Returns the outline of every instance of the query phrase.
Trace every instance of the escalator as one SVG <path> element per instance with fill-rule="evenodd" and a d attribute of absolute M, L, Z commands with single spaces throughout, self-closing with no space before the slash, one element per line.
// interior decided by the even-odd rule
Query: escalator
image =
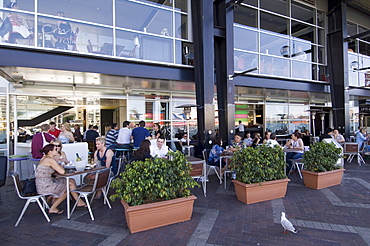
<path fill-rule="evenodd" d="M 70 106 L 58 106 L 38 116 L 31 119 L 19 119 L 18 122 L 18 126 L 20 127 L 31 126 L 35 126 L 41 123 L 58 115 L 74 107 Z"/>

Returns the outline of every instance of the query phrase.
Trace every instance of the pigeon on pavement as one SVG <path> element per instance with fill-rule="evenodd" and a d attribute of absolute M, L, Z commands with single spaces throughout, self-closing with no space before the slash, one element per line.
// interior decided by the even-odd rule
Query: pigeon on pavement
<path fill-rule="evenodd" d="M 284 230 L 284 234 L 289 233 L 286 231 L 292 231 L 290 232 L 296 233 L 299 231 L 295 229 L 293 225 L 286 217 L 285 212 L 281 212 L 281 225 L 283 226 Z"/>

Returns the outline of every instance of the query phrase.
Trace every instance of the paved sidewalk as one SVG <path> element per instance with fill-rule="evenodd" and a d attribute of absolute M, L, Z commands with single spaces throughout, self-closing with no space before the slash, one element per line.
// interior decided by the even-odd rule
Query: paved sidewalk
<path fill-rule="evenodd" d="M 370 163 L 360 166 L 354 161 L 350 164 L 345 164 L 346 171 L 341 185 L 323 189 L 318 191 L 304 187 L 302 181 L 297 173 L 292 173 L 286 197 L 282 199 L 247 205 L 238 201 L 235 195 L 233 184 L 228 181 L 226 191 L 223 185 L 219 185 L 215 176 L 211 176 L 207 186 L 208 196 L 204 198 L 201 187 L 192 191 L 198 198 L 195 202 L 192 220 L 143 232 L 130 234 L 126 225 L 122 206 L 119 201 L 113 202 L 111 211 L 101 200 L 92 202 L 95 220 L 92 222 L 86 209 L 79 209 L 72 216 L 71 220 L 67 220 L 65 214 L 50 216 L 51 222 L 47 223 L 44 217 L 36 204 L 31 204 L 17 228 L 14 225 L 25 203 L 15 195 L 13 181 L 9 178 L 6 186 L 0 188 L 0 245 L 110 245 L 162 245 L 293 245 L 370 245 Z M 299 229 L 298 233 L 283 234 L 283 229 L 280 224 L 280 211 L 285 211 L 289 220 Z M 59 208 L 66 207 L 64 201 Z"/>

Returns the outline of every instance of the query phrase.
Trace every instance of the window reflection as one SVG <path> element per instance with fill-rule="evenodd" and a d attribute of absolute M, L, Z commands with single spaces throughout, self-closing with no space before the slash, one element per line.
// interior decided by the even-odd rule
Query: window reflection
<path fill-rule="evenodd" d="M 15 11 L 4 11 L 0 13 L 0 17 L 2 16 L 3 21 L 1 25 L 0 34 L 1 39 L 0 40 L 4 43 L 9 43 L 21 45 L 32 46 L 34 45 L 34 16 L 27 14 L 19 13 Z M 18 6 L 13 6 L 13 10 L 18 10 Z"/>
<path fill-rule="evenodd" d="M 234 10 L 234 22 L 240 24 L 247 26 L 253 27 L 257 27 L 257 10 L 242 6 L 237 6 L 239 7 Z"/>
<path fill-rule="evenodd" d="M 281 56 L 281 48 L 285 46 L 289 45 L 289 40 L 286 38 L 285 38 L 278 36 L 262 33 L 261 34 L 261 42 L 260 40 L 261 46 L 261 53 L 269 54 L 272 55 Z"/>
<path fill-rule="evenodd" d="M 257 52 L 258 50 L 258 32 L 242 28 L 236 27 L 234 29 L 234 48 L 244 50 Z"/>
<path fill-rule="evenodd" d="M 288 11 L 288 1 L 286 0 L 278 0 L 280 1 L 272 0 L 262 0 L 264 1 L 260 1 L 260 7 L 264 9 L 284 15 L 287 15 Z"/>
<path fill-rule="evenodd" d="M 293 18 L 307 22 L 313 24 L 314 22 L 315 11 L 314 9 L 299 3 L 293 2 L 291 6 L 291 10 L 292 18 Z"/>
<path fill-rule="evenodd" d="M 75 19 L 96 23 L 109 25 L 113 25 L 112 14 L 112 1 L 91 0 L 87 1 L 71 1 L 49 0 L 38 0 L 38 12 L 44 14 L 53 15 L 57 15 L 58 12 L 62 11 L 65 13 L 65 17 Z"/>
<path fill-rule="evenodd" d="M 145 32 L 166 36 L 173 36 L 172 29 L 172 12 L 170 11 L 156 8 L 138 3 L 131 2 L 127 1 L 117 1 L 116 8 L 116 25 L 119 27 Z"/>
<path fill-rule="evenodd" d="M 235 71 L 244 71 L 258 66 L 258 55 L 256 54 L 244 52 L 236 51 L 234 53 L 234 67 Z M 256 71 L 250 72 L 253 73 L 258 73 L 257 69 Z"/>
<path fill-rule="evenodd" d="M 289 23 L 288 19 L 271 14 L 263 12 L 260 13 L 261 18 L 260 24 L 262 29 L 270 31 L 277 33 L 284 34 L 288 35 L 288 23 Z"/>

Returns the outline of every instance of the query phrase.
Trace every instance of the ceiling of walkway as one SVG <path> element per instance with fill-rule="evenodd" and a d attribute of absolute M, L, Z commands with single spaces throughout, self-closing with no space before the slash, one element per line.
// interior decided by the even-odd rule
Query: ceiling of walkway
<path fill-rule="evenodd" d="M 164 94 L 167 92 L 180 92 L 183 94 L 190 93 L 194 95 L 195 91 L 195 84 L 190 82 L 166 80 L 128 77 L 115 76 L 95 73 L 77 72 L 73 71 L 53 70 L 32 68 L 16 67 L 0 67 L 0 76 L 11 82 L 16 90 L 21 94 L 33 94 L 46 95 L 51 94 L 69 96 L 83 96 L 87 94 L 90 96 L 116 96 L 129 94 L 132 95 L 145 93 L 146 94 L 152 94 L 159 93 Z"/>
<path fill-rule="evenodd" d="M 343 2 L 346 2 L 348 6 L 361 12 L 367 14 L 365 15 L 370 15 L 370 1 L 368 0 L 347 0 Z"/>

